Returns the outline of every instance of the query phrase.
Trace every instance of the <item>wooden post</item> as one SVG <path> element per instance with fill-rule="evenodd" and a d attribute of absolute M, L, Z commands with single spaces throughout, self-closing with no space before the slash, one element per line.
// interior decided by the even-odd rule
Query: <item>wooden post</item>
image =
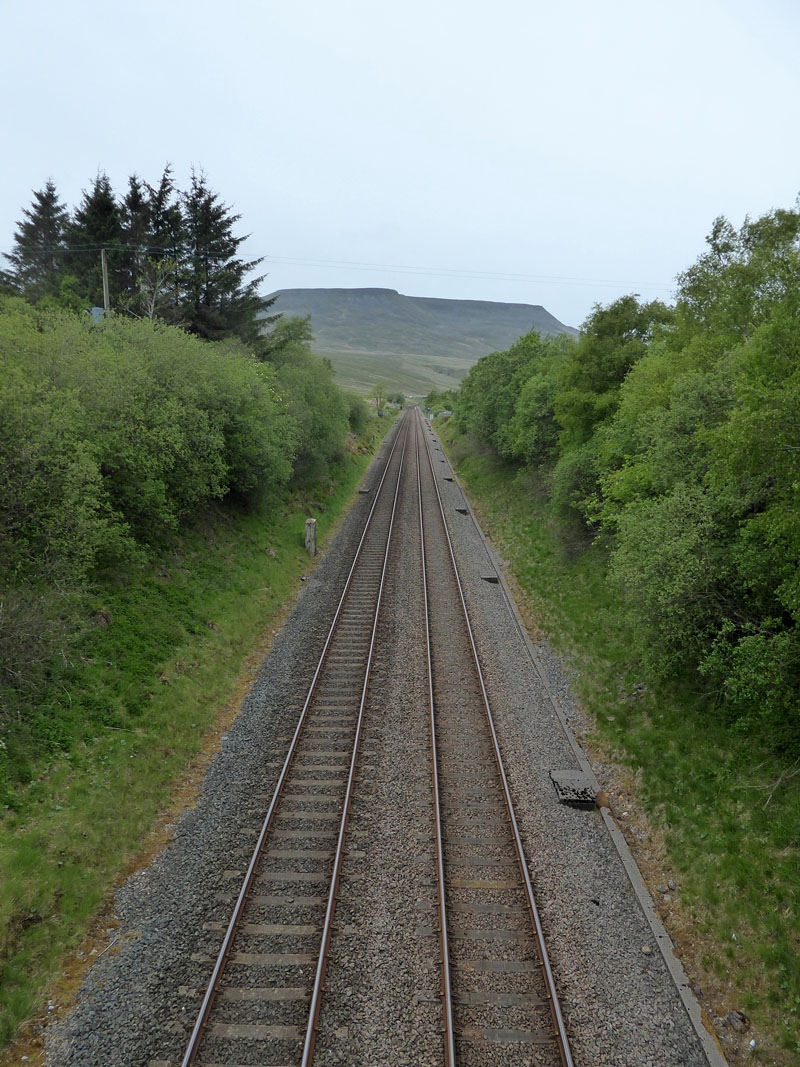
<path fill-rule="evenodd" d="M 309 554 L 313 556 L 316 554 L 316 520 L 313 518 L 307 518 L 305 524 L 305 547 Z"/>
<path fill-rule="evenodd" d="M 109 289 L 108 270 L 106 248 L 101 248 L 101 261 L 103 288 L 104 310 L 107 315 L 110 311 L 110 302 Z"/>

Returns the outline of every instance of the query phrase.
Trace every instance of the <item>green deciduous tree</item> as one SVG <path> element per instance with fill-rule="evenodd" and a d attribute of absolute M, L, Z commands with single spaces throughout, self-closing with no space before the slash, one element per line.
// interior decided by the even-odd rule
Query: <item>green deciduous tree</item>
<path fill-rule="evenodd" d="M 556 417 L 561 427 L 561 451 L 588 441 L 597 424 L 613 415 L 618 403 L 620 386 L 633 365 L 644 356 L 655 330 L 670 321 L 673 313 L 659 301 L 641 305 L 634 295 L 628 295 L 619 299 L 607 307 L 597 306 L 583 325 L 580 338 L 562 367 L 555 407 Z"/>
<path fill-rule="evenodd" d="M 345 436 L 350 426 L 351 414 L 358 420 L 360 413 L 348 400 L 346 395 L 335 383 L 331 360 L 314 355 L 306 338 L 310 337 L 308 319 L 296 318 L 279 322 L 272 332 L 269 350 L 269 363 L 276 368 L 278 386 L 287 400 L 290 413 L 294 421 L 294 475 L 299 482 L 306 484 L 328 474 L 331 465 L 342 457 Z"/>
<path fill-rule="evenodd" d="M 273 362 L 281 362 L 285 351 L 295 345 L 310 347 L 313 343 L 313 335 L 310 315 L 305 316 L 279 317 L 277 316 L 263 320 L 266 324 L 273 324 L 269 332 L 263 335 L 256 349 L 259 358 Z"/>
<path fill-rule="evenodd" d="M 552 507 L 593 530 L 608 556 L 611 597 L 636 625 L 640 657 L 655 671 L 692 673 L 699 690 L 719 701 L 739 730 L 758 729 L 776 745 L 800 747 L 800 361 L 800 209 L 772 211 L 735 229 L 724 219 L 715 220 L 705 253 L 680 277 L 675 308 L 626 296 L 589 315 L 578 343 L 567 346 L 560 356 L 529 343 L 526 358 L 518 345 L 480 361 L 464 381 L 456 401 L 457 422 L 489 442 L 502 455 L 546 470 Z"/>
<path fill-rule="evenodd" d="M 378 381 L 373 387 L 369 395 L 374 404 L 378 415 L 382 416 L 387 400 L 386 382 L 382 381 Z"/>

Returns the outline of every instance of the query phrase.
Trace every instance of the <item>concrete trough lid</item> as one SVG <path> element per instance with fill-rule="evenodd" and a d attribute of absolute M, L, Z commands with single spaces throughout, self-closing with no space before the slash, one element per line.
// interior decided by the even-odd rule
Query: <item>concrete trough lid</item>
<path fill-rule="evenodd" d="M 595 784 L 591 776 L 582 771 L 576 770 L 551 770 L 550 775 L 556 794 L 560 802 L 568 805 L 585 808 L 594 808 L 596 804 L 596 797 Z"/>
<path fill-rule="evenodd" d="M 358 489 L 358 493 L 361 494 L 367 494 L 371 492 L 372 491 L 371 487 L 362 487 Z"/>

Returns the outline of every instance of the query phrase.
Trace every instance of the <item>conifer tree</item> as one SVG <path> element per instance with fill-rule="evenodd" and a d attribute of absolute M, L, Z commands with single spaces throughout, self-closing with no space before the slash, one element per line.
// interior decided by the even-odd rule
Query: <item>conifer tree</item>
<path fill-rule="evenodd" d="M 101 261 L 101 249 L 107 249 L 109 278 L 112 308 L 118 301 L 122 290 L 120 285 L 123 262 L 122 240 L 123 232 L 120 209 L 116 201 L 108 176 L 104 173 L 99 173 L 89 191 L 84 191 L 82 203 L 76 210 L 72 221 L 67 230 L 67 239 L 69 246 L 68 265 L 71 272 L 77 277 L 79 288 L 89 303 L 99 306 L 103 305 L 103 291 Z"/>
<path fill-rule="evenodd" d="M 140 295 L 144 302 L 144 311 L 151 319 L 157 316 L 172 324 L 183 325 L 180 280 L 181 249 L 185 244 L 185 231 L 181 206 L 178 200 L 171 165 L 166 165 L 157 186 L 147 185 L 147 198 L 149 229 L 147 259 L 140 278 Z"/>
<path fill-rule="evenodd" d="M 163 171 L 157 187 L 147 184 L 148 203 L 150 230 L 150 254 L 163 254 L 170 258 L 175 258 L 178 248 L 182 245 L 184 238 L 184 231 L 181 207 L 177 199 L 175 183 L 172 177 L 172 167 L 168 164 Z"/>
<path fill-rule="evenodd" d="M 48 179 L 43 189 L 35 192 L 31 207 L 23 210 L 23 217 L 14 236 L 14 249 L 6 257 L 14 268 L 11 274 L 16 287 L 29 299 L 34 301 L 57 290 L 63 265 L 64 240 L 69 218 L 67 208 L 60 202 L 54 182 Z"/>
<path fill-rule="evenodd" d="M 183 197 L 183 208 L 186 248 L 182 264 L 183 310 L 186 329 L 207 339 L 219 339 L 234 333 L 251 346 L 259 347 L 262 320 L 257 317 L 274 302 L 260 296 L 257 289 L 264 276 L 249 281 L 245 280 L 260 263 L 261 259 L 247 262 L 237 257 L 237 251 L 246 238 L 233 236 L 233 228 L 240 218 L 209 188 L 204 174 L 193 172 L 190 190 Z"/>
<path fill-rule="evenodd" d="M 140 278 L 147 259 L 150 234 L 150 213 L 146 187 L 135 173 L 129 177 L 128 190 L 120 206 L 120 235 L 124 248 L 120 257 L 120 275 L 117 281 L 122 302 L 130 307 L 134 312 L 139 293 Z"/>

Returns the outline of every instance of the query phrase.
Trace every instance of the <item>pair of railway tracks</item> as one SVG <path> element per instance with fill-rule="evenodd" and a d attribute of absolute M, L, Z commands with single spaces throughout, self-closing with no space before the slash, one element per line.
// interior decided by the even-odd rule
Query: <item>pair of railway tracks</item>
<path fill-rule="evenodd" d="M 459 1064 L 573 1065 L 473 633 L 434 468 L 433 435 L 416 409 L 405 414 L 374 496 L 368 518 L 233 909 L 180 1067 L 312 1064 L 331 949 L 340 878 L 347 854 L 348 830 L 374 665 L 381 653 L 380 628 L 390 561 L 399 537 L 412 537 L 419 543 L 423 639 L 431 777 L 429 800 L 433 827 L 442 1034 L 440 1059 L 449 1067 Z M 416 495 L 416 522 L 403 529 L 398 521 L 400 493 Z"/>

